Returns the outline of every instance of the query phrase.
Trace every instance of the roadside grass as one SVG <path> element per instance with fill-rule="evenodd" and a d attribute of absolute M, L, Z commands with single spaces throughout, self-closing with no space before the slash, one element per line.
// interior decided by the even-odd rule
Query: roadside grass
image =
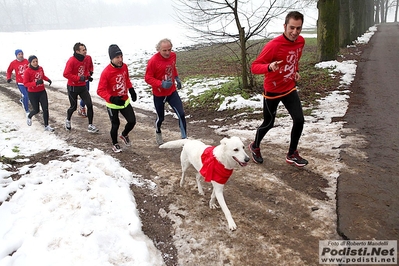
<path fill-rule="evenodd" d="M 239 49 L 238 44 L 216 44 L 207 46 L 203 45 L 194 46 L 186 50 L 177 51 L 177 63 L 179 75 L 183 81 L 193 79 L 228 77 L 232 77 L 231 81 L 222 85 L 222 87 L 212 88 L 198 96 L 190 96 L 190 100 L 186 104 L 188 108 L 198 109 L 212 111 L 216 110 L 225 97 L 240 94 L 243 98 L 247 99 L 254 95 L 259 94 L 263 92 L 263 75 L 254 75 L 254 81 L 255 87 L 250 91 L 246 91 L 241 88 L 241 68 L 239 58 Z M 297 83 L 303 106 L 312 108 L 318 105 L 316 100 L 326 95 L 329 91 L 336 90 L 339 85 L 339 77 L 332 78 L 326 69 L 315 68 L 317 61 L 317 38 L 305 38 L 306 44 L 300 62 L 300 72 L 301 78 Z M 258 40 L 249 42 L 249 57 L 251 63 L 260 52 L 267 40 Z"/>

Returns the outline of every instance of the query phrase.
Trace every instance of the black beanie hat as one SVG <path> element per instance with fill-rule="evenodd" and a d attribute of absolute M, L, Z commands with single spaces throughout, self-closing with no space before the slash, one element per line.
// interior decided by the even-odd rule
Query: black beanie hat
<path fill-rule="evenodd" d="M 109 56 L 111 60 L 117 56 L 119 55 L 123 55 L 122 52 L 118 46 L 119 45 L 113 44 L 109 46 Z"/>
<path fill-rule="evenodd" d="M 35 55 L 31 55 L 32 56 L 29 56 L 28 60 L 30 64 L 34 59 L 38 59 L 37 58 Z"/>

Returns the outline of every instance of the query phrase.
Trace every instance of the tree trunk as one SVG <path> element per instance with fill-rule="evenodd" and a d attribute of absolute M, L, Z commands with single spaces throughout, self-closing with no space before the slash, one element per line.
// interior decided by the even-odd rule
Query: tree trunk
<path fill-rule="evenodd" d="M 396 3 L 395 15 L 394 22 L 397 22 L 398 20 L 398 14 L 399 0 L 397 0 Z"/>
<path fill-rule="evenodd" d="M 339 6 L 340 0 L 319 0 L 317 4 L 318 11 L 317 32 L 318 54 L 318 58 L 320 61 L 331 60 L 335 60 L 339 50 Z"/>
<path fill-rule="evenodd" d="M 349 25 L 350 25 L 349 4 L 349 0 L 340 0 L 339 27 L 339 47 L 346 47 L 346 46 L 351 44 L 350 33 L 350 29 Z"/>
<path fill-rule="evenodd" d="M 389 5 L 389 0 L 386 0 L 385 3 L 385 10 L 384 17 L 385 15 L 384 20 L 385 24 L 387 22 L 387 18 L 388 12 L 390 6 Z"/>
<path fill-rule="evenodd" d="M 367 0 L 363 0 L 362 2 L 363 3 L 359 5 L 360 9 L 358 11 L 357 23 L 358 27 L 358 36 L 356 37 L 363 35 L 364 33 L 367 29 L 367 23 L 366 10 L 367 6 L 366 4 Z"/>
<path fill-rule="evenodd" d="M 381 19 L 381 23 L 385 23 L 386 22 L 385 20 L 385 16 L 384 11 L 385 13 L 385 2 L 384 0 L 380 0 L 380 7 Z"/>
<path fill-rule="evenodd" d="M 379 16 L 380 12 L 379 10 L 380 6 L 379 1 L 381 0 L 374 0 L 375 10 L 375 17 L 374 22 L 375 24 L 379 24 L 380 23 Z"/>
<path fill-rule="evenodd" d="M 239 34 L 241 51 L 241 63 L 242 67 L 241 71 L 242 85 L 243 89 L 245 90 L 249 88 L 248 81 L 248 69 L 247 54 L 245 34 L 245 30 L 242 26 L 239 30 Z"/>
<path fill-rule="evenodd" d="M 372 26 L 374 25 L 374 0 L 367 0 L 366 3 L 366 9 L 367 25 L 367 29 Z"/>
<path fill-rule="evenodd" d="M 360 35 L 364 33 L 360 27 L 359 18 L 361 17 L 360 12 L 364 4 L 364 0 L 351 0 L 350 3 L 350 32 L 351 40 L 353 41 L 357 39 Z"/>

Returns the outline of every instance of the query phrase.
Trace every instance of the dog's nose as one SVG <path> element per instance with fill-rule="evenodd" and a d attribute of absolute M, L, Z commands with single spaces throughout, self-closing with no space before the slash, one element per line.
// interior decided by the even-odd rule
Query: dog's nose
<path fill-rule="evenodd" d="M 249 157 L 245 157 L 245 162 L 249 162 L 250 158 Z"/>

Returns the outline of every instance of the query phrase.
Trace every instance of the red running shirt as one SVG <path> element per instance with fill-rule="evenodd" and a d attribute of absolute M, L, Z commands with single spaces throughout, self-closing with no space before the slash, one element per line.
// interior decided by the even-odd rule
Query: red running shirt
<path fill-rule="evenodd" d="M 295 76 L 299 69 L 299 60 L 300 60 L 305 42 L 304 38 L 300 35 L 294 42 L 289 40 L 283 34 L 266 43 L 262 51 L 252 64 L 251 68 L 252 74 L 264 74 L 264 92 L 276 93 L 278 94 L 287 92 L 296 86 L 295 81 Z M 279 70 L 272 72 L 268 71 L 269 64 L 276 61 L 284 61 L 279 66 Z"/>
<path fill-rule="evenodd" d="M 176 89 L 175 82 L 175 78 L 178 74 L 176 67 L 176 54 L 172 51 L 169 58 L 165 58 L 158 52 L 149 59 L 147 66 L 145 76 L 145 80 L 152 88 L 153 95 L 160 97 L 164 96 L 168 96 L 172 94 Z M 168 89 L 162 88 L 162 80 L 172 80 L 172 87 Z"/>
<path fill-rule="evenodd" d="M 122 96 L 122 100 L 126 101 L 129 97 L 128 94 L 128 90 L 133 87 L 133 86 L 129 77 L 128 69 L 127 64 L 123 63 L 122 67 L 114 67 L 111 63 L 106 67 L 101 74 L 100 79 L 98 85 L 97 94 L 104 99 L 110 104 L 110 96 Z"/>
<path fill-rule="evenodd" d="M 45 75 L 42 67 L 40 66 L 39 65 L 37 69 L 33 69 L 29 67 L 25 70 L 24 75 L 24 86 L 27 88 L 28 92 L 39 92 L 45 90 L 45 88 L 44 84 L 42 84 L 36 85 L 36 81 L 40 79 L 44 80 L 45 81 L 49 81 L 49 78 Z"/>
<path fill-rule="evenodd" d="M 24 72 L 28 67 L 29 62 L 28 61 L 27 59 L 23 59 L 22 61 L 17 61 L 19 60 L 15 59 L 10 64 L 7 70 L 7 80 L 10 79 L 11 79 L 12 72 L 15 71 L 15 75 L 16 83 L 22 84 L 24 82 L 23 80 L 23 76 Z"/>

